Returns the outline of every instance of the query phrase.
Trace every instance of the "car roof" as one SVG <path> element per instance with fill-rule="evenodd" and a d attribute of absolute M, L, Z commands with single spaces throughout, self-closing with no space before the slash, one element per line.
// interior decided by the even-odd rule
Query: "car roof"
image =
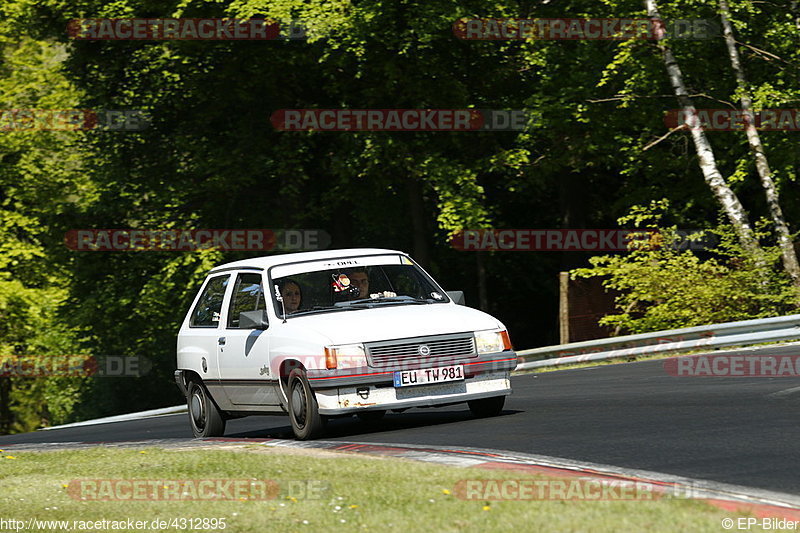
<path fill-rule="evenodd" d="M 240 269 L 266 269 L 276 265 L 308 261 L 343 258 L 367 255 L 398 254 L 407 255 L 405 252 L 387 249 L 369 248 L 352 248 L 350 249 L 338 249 L 319 251 L 289 253 L 258 257 L 223 264 L 213 268 L 210 273 L 218 272 L 223 270 Z"/>

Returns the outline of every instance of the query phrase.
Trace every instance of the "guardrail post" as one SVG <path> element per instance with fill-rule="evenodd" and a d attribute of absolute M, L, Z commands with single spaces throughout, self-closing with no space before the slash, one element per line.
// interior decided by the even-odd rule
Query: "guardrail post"
<path fill-rule="evenodd" d="M 569 272 L 559 272 L 559 322 L 560 344 L 565 344 L 569 343 Z"/>

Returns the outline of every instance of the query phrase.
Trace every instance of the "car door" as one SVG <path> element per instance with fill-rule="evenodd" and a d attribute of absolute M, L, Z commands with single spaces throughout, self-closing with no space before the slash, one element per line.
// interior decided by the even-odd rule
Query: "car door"
<path fill-rule="evenodd" d="M 224 274 L 209 277 L 203 286 L 178 338 L 178 367 L 192 369 L 198 373 L 214 399 L 224 396 L 219 380 L 218 359 L 218 338 L 223 331 L 221 321 L 221 317 L 223 310 L 223 303 L 230 288 L 230 274 Z"/>
<path fill-rule="evenodd" d="M 268 330 L 254 327 L 252 322 L 242 318 L 242 313 L 266 310 L 266 299 L 263 287 L 262 272 L 236 272 L 229 305 L 225 317 L 225 329 L 221 332 L 218 344 L 219 352 L 218 360 L 220 379 L 225 393 L 232 404 L 239 406 L 278 406 L 278 400 L 275 387 L 277 383 L 270 374 L 268 357 L 269 339 Z"/>

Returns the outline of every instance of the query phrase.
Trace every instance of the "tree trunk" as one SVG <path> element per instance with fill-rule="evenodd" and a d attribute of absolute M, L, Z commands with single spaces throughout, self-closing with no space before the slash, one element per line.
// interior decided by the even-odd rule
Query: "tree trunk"
<path fill-rule="evenodd" d="M 484 252 L 480 251 L 475 252 L 476 260 L 477 277 L 479 300 L 479 309 L 485 312 L 489 312 L 488 291 L 486 281 L 486 273 Z"/>
<path fill-rule="evenodd" d="M 9 433 L 11 428 L 12 420 L 12 415 L 10 409 L 10 400 L 11 378 L 7 377 L 0 377 L 0 435 Z"/>
<path fill-rule="evenodd" d="M 684 84 L 681 70 L 670 48 L 663 41 L 659 41 L 658 46 L 662 53 L 668 75 L 681 109 L 689 124 L 691 134 L 699 160 L 699 164 L 705 180 L 715 197 L 722 207 L 730 222 L 734 228 L 743 247 L 748 251 L 756 254 L 761 251 L 747 216 L 746 212 L 738 198 L 728 185 L 718 170 L 712 148 L 704 132 L 701 127 L 692 101 Z M 661 20 L 658 9 L 656 0 L 645 0 L 648 16 L 652 19 Z"/>
<path fill-rule="evenodd" d="M 791 10 L 795 18 L 795 25 L 798 30 L 800 30 L 800 2 L 796 1 L 792 1 L 791 6 Z"/>
<path fill-rule="evenodd" d="M 748 141 L 765 194 L 768 207 L 778 235 L 778 239 L 782 254 L 784 268 L 796 285 L 800 286 L 800 267 L 789 229 L 784 217 L 779 201 L 779 197 L 759 134 L 755 125 L 755 118 L 752 108 L 752 102 L 748 89 L 748 85 L 736 46 L 732 28 L 729 18 L 729 8 L 727 0 L 719 0 L 720 16 L 723 28 L 723 32 L 733 70 L 735 74 L 740 95 L 740 102 L 744 116 L 745 130 Z"/>
<path fill-rule="evenodd" d="M 412 227 L 413 257 L 424 269 L 430 269 L 430 261 L 429 234 L 426 228 L 426 219 L 424 203 L 423 190 L 419 179 L 415 176 L 407 176 L 406 183 Z"/>
<path fill-rule="evenodd" d="M 566 344 L 570 342 L 569 327 L 570 326 L 569 321 L 569 272 L 559 272 L 559 344 Z"/>
<path fill-rule="evenodd" d="M 589 175 L 585 172 L 564 172 L 559 181 L 559 201 L 561 224 L 560 228 L 567 229 L 587 228 L 586 215 L 590 211 L 587 191 L 590 190 L 589 181 Z M 560 254 L 560 271 L 566 272 L 585 265 L 585 258 L 571 251 L 564 250 Z M 576 161 L 573 168 L 577 168 L 580 163 Z"/>
<path fill-rule="evenodd" d="M 800 1 L 793 0 L 790 6 L 791 12 L 795 22 L 795 26 L 798 31 L 796 32 L 797 39 L 796 44 L 799 49 L 800 47 Z M 795 175 L 800 175 L 800 145 L 795 145 L 795 154 L 796 154 L 794 167 Z M 800 85 L 800 71 L 795 62 L 794 66 L 797 84 Z"/>

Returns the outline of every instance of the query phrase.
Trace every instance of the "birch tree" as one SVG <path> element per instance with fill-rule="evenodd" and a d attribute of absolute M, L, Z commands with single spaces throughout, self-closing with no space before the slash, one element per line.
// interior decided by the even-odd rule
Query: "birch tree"
<path fill-rule="evenodd" d="M 727 0 L 719 0 L 720 14 L 723 29 L 723 33 L 732 67 L 736 78 L 738 91 L 740 95 L 740 102 L 744 117 L 744 128 L 766 198 L 771 217 L 775 226 L 781 251 L 784 268 L 796 285 L 800 286 L 800 267 L 789 230 L 779 200 L 779 194 L 775 185 L 764 148 L 755 125 L 755 118 L 752 108 L 752 100 L 744 71 L 736 45 L 732 27 L 729 17 L 729 8 Z"/>
<path fill-rule="evenodd" d="M 734 191 L 730 187 L 718 169 L 713 150 L 700 124 L 693 101 L 690 97 L 683 80 L 682 72 L 672 51 L 668 44 L 662 39 L 658 43 L 672 87 L 677 98 L 682 114 L 687 120 L 689 129 L 698 157 L 699 165 L 706 183 L 723 209 L 736 232 L 743 247 L 750 252 L 757 253 L 761 251 L 746 212 Z M 649 18 L 661 21 L 656 0 L 645 0 L 645 4 Z"/>

